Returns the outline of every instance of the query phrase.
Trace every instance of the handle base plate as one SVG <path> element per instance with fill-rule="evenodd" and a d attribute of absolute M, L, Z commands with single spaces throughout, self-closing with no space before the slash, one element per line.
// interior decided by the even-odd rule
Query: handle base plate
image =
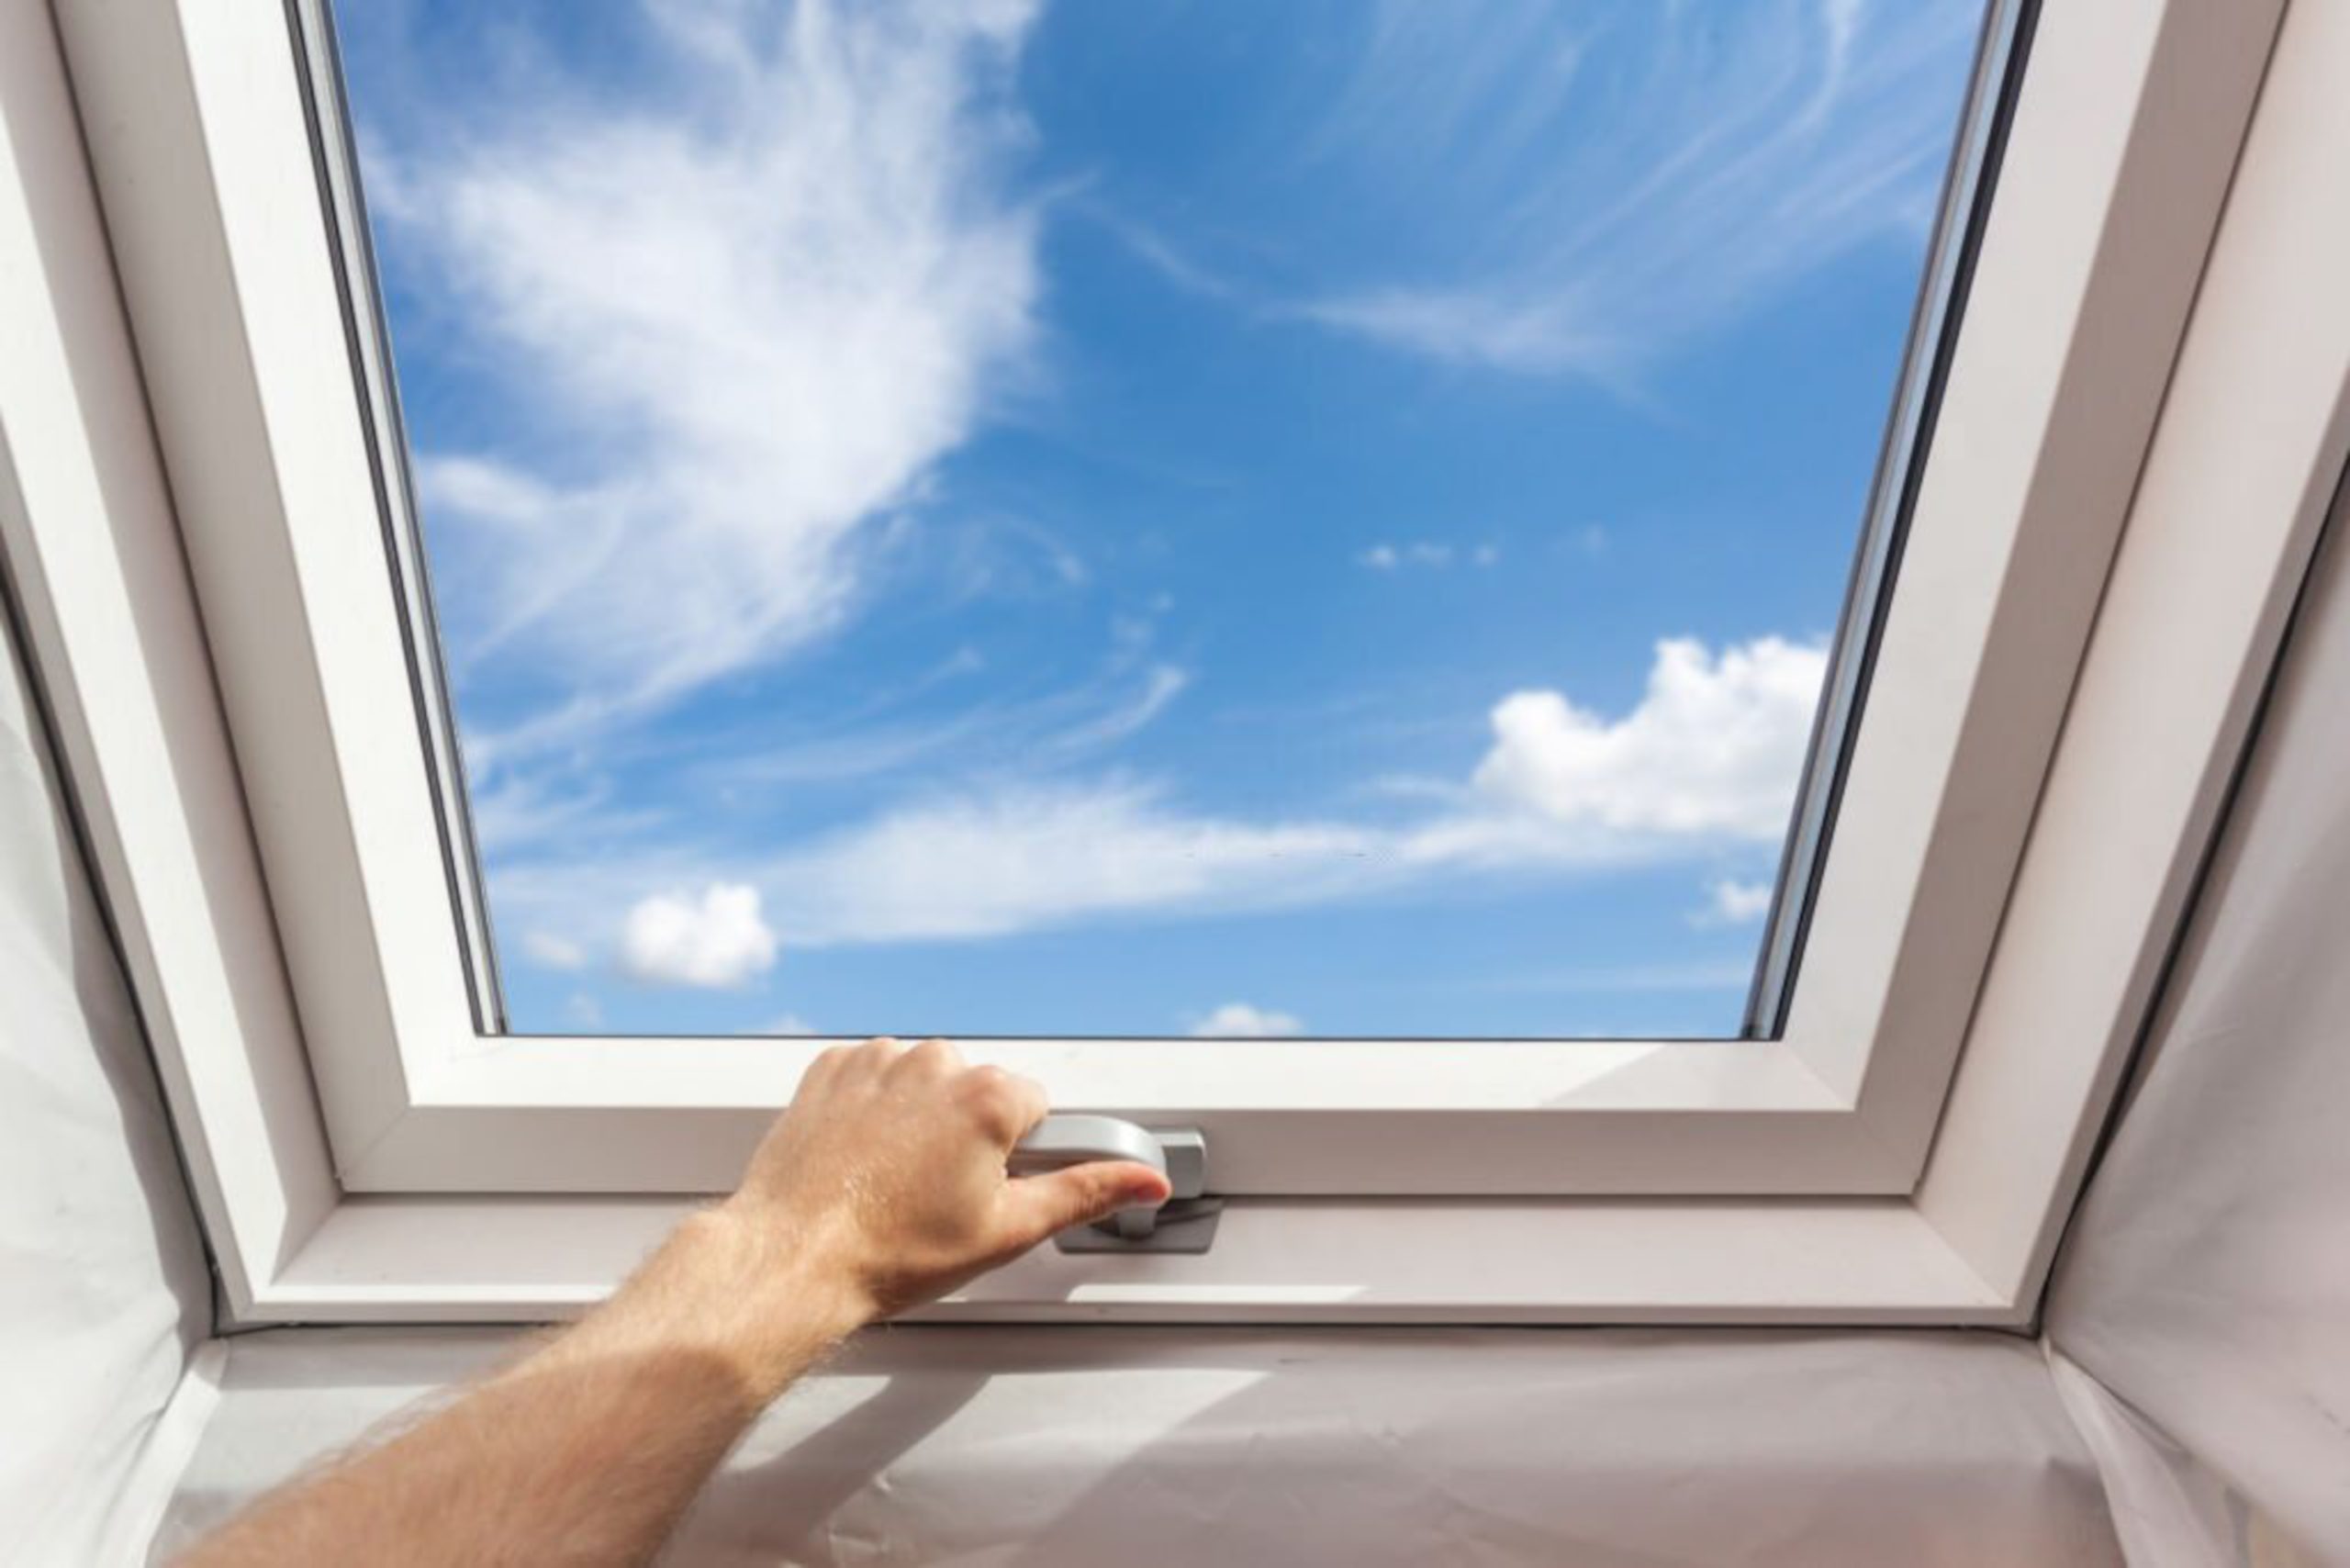
<path fill-rule="evenodd" d="M 1224 1204 L 1221 1198 L 1172 1199 L 1150 1215 L 1155 1222 L 1147 1234 L 1130 1235 L 1119 1230 L 1119 1215 L 1090 1226 L 1074 1226 L 1055 1234 L 1054 1244 L 1064 1254 L 1130 1253 L 1203 1254 L 1211 1249 Z"/>

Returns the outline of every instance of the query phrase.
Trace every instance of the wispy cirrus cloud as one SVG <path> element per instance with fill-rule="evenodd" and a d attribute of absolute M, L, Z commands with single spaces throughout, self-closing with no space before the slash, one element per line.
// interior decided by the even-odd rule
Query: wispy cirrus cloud
<path fill-rule="evenodd" d="M 1973 44 L 1982 7 L 1973 0 L 1767 0 L 1739 6 L 1558 7 L 1535 0 L 1427 6 L 1391 0 L 1371 10 L 1351 69 L 1314 145 L 1320 158 L 1382 165 L 1391 219 L 1434 237 L 1406 265 L 1367 273 L 1293 307 L 1297 313 L 1332 329 L 1446 363 L 1525 375 L 1635 375 L 1648 361 L 1800 275 L 1889 233 L 1914 237 L 1929 223 L 1950 142 L 1956 68 Z"/>
<path fill-rule="evenodd" d="M 1488 747 L 1467 778 L 1434 787 L 1417 816 L 1367 821 L 1328 816 L 1259 819 L 1188 810 L 1150 782 L 1125 777 L 999 781 L 903 803 L 777 854 L 675 846 L 587 864 L 560 859 L 510 864 L 496 872 L 501 908 L 587 946 L 610 946 L 609 914 L 652 888 L 733 880 L 760 890 L 762 919 L 782 943 L 806 947 L 1001 937 L 1107 919 L 1183 918 L 1376 897 L 1436 878 L 1561 876 L 1770 845 L 1784 832 L 1826 656 L 1822 646 L 1765 638 L 1715 652 L 1688 638 L 1660 643 L 1642 700 L 1624 714 L 1606 718 L 1554 692 L 1519 692 L 1495 705 Z"/>
<path fill-rule="evenodd" d="M 1311 902 L 1369 880 L 1369 861 L 1387 847 L 1382 834 L 1348 824 L 1313 820 L 1257 822 L 1183 812 L 1146 784 L 1113 778 L 1074 783 L 999 786 L 915 803 L 798 848 L 769 863 L 763 879 L 778 891 L 776 916 L 785 933 L 812 946 L 1002 936 L 1095 918 L 1159 912 L 1205 912 Z"/>
<path fill-rule="evenodd" d="M 728 732 L 710 738 L 718 756 L 687 769 L 693 782 L 723 790 L 851 782 L 934 767 L 969 776 L 1071 767 L 1094 759 L 1150 727 L 1180 700 L 1194 678 L 1187 667 L 1155 655 L 1147 629 L 1116 641 L 1093 674 L 1062 688 L 1028 698 L 979 698 L 942 713 L 907 714 L 900 710 L 917 703 L 923 690 L 909 691 L 901 702 L 881 702 L 821 726 L 800 728 L 763 719 L 755 739 Z"/>
<path fill-rule="evenodd" d="M 484 95 L 457 123 L 368 128 L 370 195 L 408 264 L 421 267 L 515 429 L 494 445 L 425 450 L 417 473 L 435 539 L 441 593 L 461 671 L 526 691 L 531 725 L 476 742 L 482 757 L 565 741 L 801 644 L 836 624 L 855 603 L 861 533 L 921 498 L 935 464 L 974 432 L 988 391 L 1024 373 L 1038 286 L 1035 207 L 1012 192 L 1003 170 L 1027 134 L 1009 98 L 1011 76 L 1036 6 L 1023 0 L 758 7 L 708 2 L 647 6 L 645 67 L 634 80 L 675 85 L 617 102 L 607 80 L 591 91 L 540 58 L 509 95 Z"/>

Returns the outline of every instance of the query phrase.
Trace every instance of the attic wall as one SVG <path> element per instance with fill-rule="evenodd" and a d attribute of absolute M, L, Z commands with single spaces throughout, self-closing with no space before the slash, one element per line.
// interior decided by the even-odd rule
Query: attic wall
<path fill-rule="evenodd" d="M 2260 733 L 2130 1100 L 2062 1253 L 2045 1326 L 2050 1341 L 2140 1417 L 2219 1473 L 2241 1514 L 2261 1513 L 2316 1562 L 2350 1563 L 2350 521 L 2339 507 L 2311 577 Z"/>
<path fill-rule="evenodd" d="M 131 1479 L 150 1465 L 149 1442 L 196 1347 L 211 1330 L 210 1280 L 143 1038 L 62 803 L 13 638 L 0 634 L 0 1563 L 106 1563 L 144 1536 L 170 1484 L 169 1466 L 140 1497 Z M 9 482 L 0 455 L 0 504 Z"/>

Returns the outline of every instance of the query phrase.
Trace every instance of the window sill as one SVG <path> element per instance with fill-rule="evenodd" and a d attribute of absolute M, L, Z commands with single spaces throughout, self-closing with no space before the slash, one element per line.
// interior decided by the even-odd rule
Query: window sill
<path fill-rule="evenodd" d="M 1251 1200 L 1232 1202 L 1206 1254 L 1065 1257 L 1048 1244 L 918 1316 L 925 1320 L 1305 1323 L 1497 1323 L 1922 1324 L 2021 1327 L 2031 1310 L 1991 1287 L 1908 1200 Z M 243 1321 L 532 1321 L 570 1316 L 599 1301 L 691 1205 L 677 1199 L 496 1197 L 346 1199 L 242 1315 Z"/>

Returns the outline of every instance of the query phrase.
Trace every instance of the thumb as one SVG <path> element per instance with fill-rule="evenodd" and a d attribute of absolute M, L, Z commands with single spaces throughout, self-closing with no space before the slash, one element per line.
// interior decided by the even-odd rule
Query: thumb
<path fill-rule="evenodd" d="M 1162 1204 L 1170 1194 L 1167 1178 L 1148 1166 L 1131 1161 L 1092 1161 L 1010 1181 L 1004 1192 L 1005 1206 L 1017 1246 L 1024 1249 L 1065 1228 L 1092 1223 L 1127 1207 Z"/>

